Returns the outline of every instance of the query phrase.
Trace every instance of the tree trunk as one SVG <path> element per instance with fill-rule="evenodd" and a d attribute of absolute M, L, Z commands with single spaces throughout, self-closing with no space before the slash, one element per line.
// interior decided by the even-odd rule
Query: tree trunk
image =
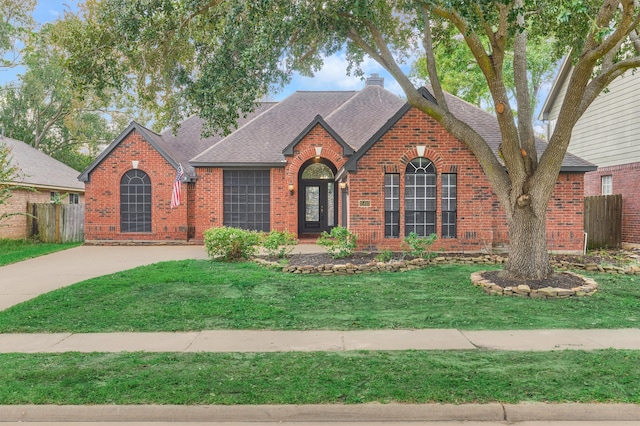
<path fill-rule="evenodd" d="M 542 212 L 535 212 L 530 204 L 521 208 L 517 206 L 508 221 L 509 229 L 509 258 L 502 273 L 506 278 L 527 279 L 545 279 L 553 272 L 550 264 L 546 241 L 546 207 L 541 208 Z"/>

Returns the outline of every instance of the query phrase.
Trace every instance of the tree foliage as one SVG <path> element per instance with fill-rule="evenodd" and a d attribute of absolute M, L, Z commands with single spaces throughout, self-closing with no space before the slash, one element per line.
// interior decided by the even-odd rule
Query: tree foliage
<path fill-rule="evenodd" d="M 69 54 L 67 64 L 77 85 L 101 89 L 133 90 L 168 123 L 195 112 L 207 120 L 212 130 L 230 128 L 239 114 L 248 112 L 260 96 L 287 83 L 295 71 L 310 75 L 321 66 L 324 57 L 345 48 L 351 73 L 362 74 L 360 66 L 366 54 L 380 64 L 399 82 L 410 104 L 434 118 L 472 151 L 480 163 L 506 213 L 511 239 L 509 263 L 504 268 L 509 276 L 544 279 L 551 271 L 546 250 L 546 209 L 568 147 L 573 126 L 599 93 L 614 79 L 640 64 L 637 32 L 640 14 L 636 1 L 590 0 L 553 1 L 549 0 L 367 0 L 273 0 L 267 1 L 239 0 L 95 0 L 69 21 L 71 30 L 59 39 Z M 439 77 L 448 71 L 438 63 L 434 46 L 449 39 L 452 32 L 465 43 L 486 83 L 491 103 L 495 107 L 502 140 L 499 156 L 494 153 L 483 136 L 449 110 Z M 528 52 L 529 40 L 552 39 L 552 58 L 571 53 L 575 66 L 554 132 L 544 152 L 537 153 L 532 122 L 533 115 Z M 399 65 L 417 51 L 426 58 L 427 70 L 436 102 L 423 98 Z M 515 115 L 510 104 L 509 81 L 513 83 Z"/>
<path fill-rule="evenodd" d="M 51 41 L 55 34 L 64 31 L 65 22 L 59 22 L 54 24 L 48 24 L 25 39 L 25 45 L 22 50 L 22 64 L 26 69 L 19 77 L 19 82 L 6 84 L 0 99 L 0 124 L 7 136 L 27 143 L 78 170 L 83 170 L 101 149 L 113 139 L 124 125 L 135 116 L 135 112 L 128 101 L 128 106 L 121 108 L 123 104 L 127 104 L 126 96 L 115 96 L 112 92 L 100 97 L 90 90 L 82 90 L 72 85 L 69 71 L 65 65 L 65 56 Z"/>
<path fill-rule="evenodd" d="M 34 22 L 31 15 L 36 5 L 37 0 L 0 0 L 0 67 L 12 67 L 18 65 L 19 51 L 20 44 L 29 33 L 34 26 Z"/>
<path fill-rule="evenodd" d="M 439 42 L 433 47 L 435 62 L 440 69 L 445 71 L 439 73 L 440 82 L 444 90 L 467 101 L 472 104 L 493 112 L 491 94 L 485 78 L 477 64 L 476 60 L 463 39 L 454 33 L 449 37 L 439 37 Z M 527 48 L 527 67 L 531 104 L 532 109 L 535 110 L 539 100 L 541 88 L 553 79 L 559 58 L 553 55 L 552 39 L 547 38 L 538 38 L 534 40 L 529 40 Z M 505 62 L 505 72 L 504 76 L 510 102 L 514 104 L 516 99 L 515 86 L 513 79 L 513 50 L 507 52 L 509 60 Z M 417 59 L 413 65 L 412 74 L 420 80 L 429 81 L 426 59 L 423 55 Z"/>

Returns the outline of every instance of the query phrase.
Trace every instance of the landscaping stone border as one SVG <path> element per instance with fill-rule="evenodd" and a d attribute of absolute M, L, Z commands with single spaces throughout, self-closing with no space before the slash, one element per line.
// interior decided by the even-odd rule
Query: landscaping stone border
<path fill-rule="evenodd" d="M 419 259 L 385 262 L 371 262 L 364 264 L 355 264 L 351 263 L 295 266 L 285 265 L 259 258 L 254 258 L 255 262 L 261 265 L 278 269 L 286 273 L 300 274 L 345 275 L 375 272 L 399 272 L 419 269 L 429 265 L 446 264 L 450 263 L 463 264 L 494 265 L 506 263 L 507 258 L 499 255 L 480 255 L 475 257 L 453 256 L 440 256 L 429 259 Z M 483 288 L 486 293 L 496 295 L 535 298 L 559 298 L 580 297 L 592 295 L 598 291 L 598 286 L 595 280 L 580 275 L 569 270 L 582 270 L 586 271 L 619 274 L 640 274 L 640 265 L 628 265 L 624 268 L 615 266 L 605 266 L 592 263 L 585 264 L 563 261 L 552 260 L 551 264 L 558 273 L 567 273 L 578 277 L 585 281 L 583 285 L 570 289 L 566 289 L 549 287 L 533 291 L 528 285 L 520 285 L 516 287 L 502 287 L 484 278 L 482 274 L 487 271 L 480 271 L 471 274 L 472 283 Z"/>
<path fill-rule="evenodd" d="M 326 275 L 335 274 L 344 275 L 368 272 L 399 272 L 417 269 L 430 265 L 454 263 L 461 264 L 495 265 L 505 263 L 507 258 L 500 255 L 480 255 L 472 257 L 457 256 L 440 256 L 429 259 L 419 259 L 385 262 L 371 262 L 364 264 L 343 263 L 325 264 L 317 266 L 307 265 L 296 266 L 286 265 L 256 257 L 255 262 L 261 265 L 275 268 L 287 273 L 302 274 L 321 274 Z M 591 272 L 599 272 L 619 274 L 640 274 L 640 265 L 629 265 L 623 268 L 615 266 L 604 266 L 593 263 L 583 264 L 571 262 L 552 260 L 551 264 L 556 271 L 581 270 Z"/>
<path fill-rule="evenodd" d="M 598 286 L 595 280 L 585 277 L 570 271 L 564 271 L 559 273 L 568 274 L 577 277 L 583 280 L 585 284 L 569 289 L 548 287 L 536 290 L 531 288 L 527 285 L 520 285 L 512 287 L 502 287 L 484 278 L 483 274 L 488 271 L 479 271 L 471 274 L 471 280 L 473 285 L 482 287 L 485 292 L 493 295 L 548 299 L 553 298 L 564 298 L 589 296 L 597 292 Z"/>

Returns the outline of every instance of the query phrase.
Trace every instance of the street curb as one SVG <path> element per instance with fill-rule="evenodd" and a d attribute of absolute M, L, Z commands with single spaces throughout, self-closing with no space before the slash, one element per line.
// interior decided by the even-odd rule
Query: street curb
<path fill-rule="evenodd" d="M 529 403 L 512 404 L 504 404 L 506 419 L 511 422 L 538 421 L 640 421 L 640 404 L 585 404 L 575 403 L 553 404 Z"/>
<path fill-rule="evenodd" d="M 636 421 L 640 419 L 640 405 L 628 404 L 548 404 L 538 403 L 508 404 L 491 403 L 458 405 L 446 404 L 374 404 L 352 405 L 238 405 L 230 406 L 122 405 L 65 406 L 43 405 L 30 405 L 0 406 L 0 423 L 5 422 L 209 422 L 339 422 L 349 421 L 370 422 L 393 421 L 491 421 L 496 422 L 551 421 Z"/>

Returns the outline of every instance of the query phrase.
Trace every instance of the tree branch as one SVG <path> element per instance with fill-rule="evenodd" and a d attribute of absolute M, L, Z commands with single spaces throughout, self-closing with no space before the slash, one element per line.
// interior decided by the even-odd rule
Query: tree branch
<path fill-rule="evenodd" d="M 535 145 L 535 138 L 532 123 L 533 111 L 532 111 L 527 71 L 527 33 L 525 25 L 524 16 L 519 12 L 517 19 L 517 25 L 516 32 L 514 36 L 514 55 L 513 60 L 514 78 L 516 93 L 516 100 L 518 112 L 517 118 L 519 131 L 522 161 L 524 162 L 526 174 L 530 176 L 537 167 L 537 153 Z M 516 0 L 515 7 L 523 7 L 522 0 Z"/>
<path fill-rule="evenodd" d="M 430 13 L 428 9 L 424 6 L 421 7 L 425 27 L 423 37 L 423 47 L 425 51 L 427 70 L 434 95 L 440 107 L 447 112 L 449 112 L 448 107 L 437 72 L 436 62 L 433 47 L 433 42 L 432 38 Z"/>

